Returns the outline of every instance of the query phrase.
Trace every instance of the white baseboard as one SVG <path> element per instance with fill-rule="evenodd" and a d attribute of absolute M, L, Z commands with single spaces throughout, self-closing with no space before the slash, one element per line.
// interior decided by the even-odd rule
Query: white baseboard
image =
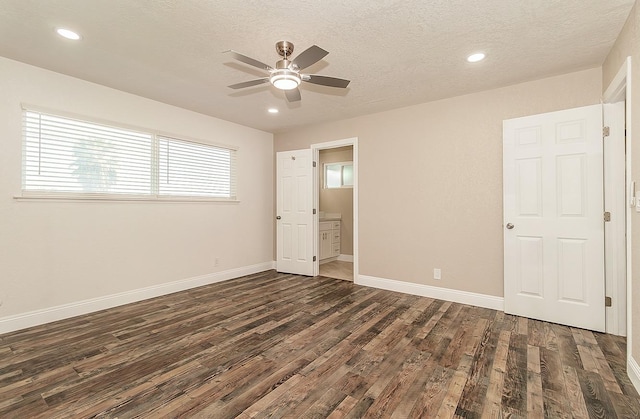
<path fill-rule="evenodd" d="M 337 259 L 339 261 L 350 262 L 354 262 L 354 256 L 352 255 L 348 255 L 340 254 Z"/>
<path fill-rule="evenodd" d="M 355 284 L 399 292 L 444 300 L 497 310 L 504 311 L 504 299 L 499 297 L 444 288 L 412 283 L 363 275 L 359 275 L 355 282 Z"/>
<path fill-rule="evenodd" d="M 636 390 L 640 393 L 640 367 L 633 357 L 631 355 L 628 359 L 627 369 L 627 373 L 630 379 Z"/>
<path fill-rule="evenodd" d="M 219 282 L 272 269 L 275 269 L 275 261 L 267 262 L 199 276 L 110 295 L 66 304 L 45 309 L 38 310 L 0 318 L 0 334 L 48 323 L 118 306 L 148 299 L 201 286 Z"/>

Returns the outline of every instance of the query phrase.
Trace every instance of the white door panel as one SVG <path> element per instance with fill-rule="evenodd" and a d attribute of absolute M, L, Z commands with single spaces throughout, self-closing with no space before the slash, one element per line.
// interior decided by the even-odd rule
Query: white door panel
<path fill-rule="evenodd" d="M 605 330 L 604 289 L 604 249 L 602 139 L 602 107 L 597 105 L 504 121 L 504 225 L 512 224 L 513 228 L 504 230 L 505 260 L 505 312 L 513 314 L 600 331 Z"/>
<path fill-rule="evenodd" d="M 313 231 L 312 194 L 313 178 L 311 149 L 277 153 L 277 189 L 276 193 L 277 217 L 277 271 L 282 272 L 313 276 Z"/>

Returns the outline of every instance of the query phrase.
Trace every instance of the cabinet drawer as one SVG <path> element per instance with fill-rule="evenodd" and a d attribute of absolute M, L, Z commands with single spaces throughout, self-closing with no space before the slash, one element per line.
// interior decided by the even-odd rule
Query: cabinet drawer
<path fill-rule="evenodd" d="M 340 232 L 335 230 L 333 232 L 333 238 L 332 242 L 335 243 L 340 243 Z"/>
<path fill-rule="evenodd" d="M 332 230 L 332 222 L 320 222 L 319 225 L 319 230 L 322 231 Z"/>
<path fill-rule="evenodd" d="M 336 243 L 338 244 L 333 244 L 332 255 L 332 256 L 336 256 L 340 255 L 340 243 Z"/>
<path fill-rule="evenodd" d="M 334 229 L 338 229 L 339 231 L 341 223 L 340 221 L 339 221 L 333 221 L 332 224 L 332 228 Z"/>

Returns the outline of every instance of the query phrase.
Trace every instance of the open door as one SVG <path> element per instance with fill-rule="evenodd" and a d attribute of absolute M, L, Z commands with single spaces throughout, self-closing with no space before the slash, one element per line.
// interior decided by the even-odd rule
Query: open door
<path fill-rule="evenodd" d="M 603 166 L 602 106 L 597 105 L 514 119 L 504 121 L 503 143 L 504 227 L 505 312 L 522 316 L 603 332 L 605 328 Z"/>
<path fill-rule="evenodd" d="M 313 163 L 311 149 L 277 152 L 276 196 L 277 250 L 276 270 L 281 272 L 312 276 L 314 272 L 313 253 L 314 249 L 313 200 Z"/>

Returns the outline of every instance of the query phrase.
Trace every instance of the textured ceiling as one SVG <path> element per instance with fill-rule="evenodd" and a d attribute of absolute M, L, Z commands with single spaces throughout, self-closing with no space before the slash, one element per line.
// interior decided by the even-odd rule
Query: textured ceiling
<path fill-rule="evenodd" d="M 302 125 L 356 116 L 526 81 L 601 65 L 620 31 L 634 0 L 313 0 L 288 1 L 228 0 L 0 0 L 0 55 L 93 82 L 266 131 L 279 132 Z M 294 56 L 315 43 L 331 53 L 304 72 L 350 79 L 352 83 L 344 90 L 302 83 L 302 102 L 287 104 L 282 92 L 267 84 L 234 92 L 227 85 L 266 76 L 257 69 L 235 61 L 221 52 L 230 48 L 273 66 L 279 57 L 273 45 L 281 39 L 295 43 Z M 63 26 L 76 30 L 84 37 L 79 43 L 65 40 L 54 34 L 54 28 Z M 468 64 L 464 57 L 475 51 L 484 51 L 488 58 L 480 63 Z M 281 112 L 273 116 L 265 111 L 276 106 Z"/>

